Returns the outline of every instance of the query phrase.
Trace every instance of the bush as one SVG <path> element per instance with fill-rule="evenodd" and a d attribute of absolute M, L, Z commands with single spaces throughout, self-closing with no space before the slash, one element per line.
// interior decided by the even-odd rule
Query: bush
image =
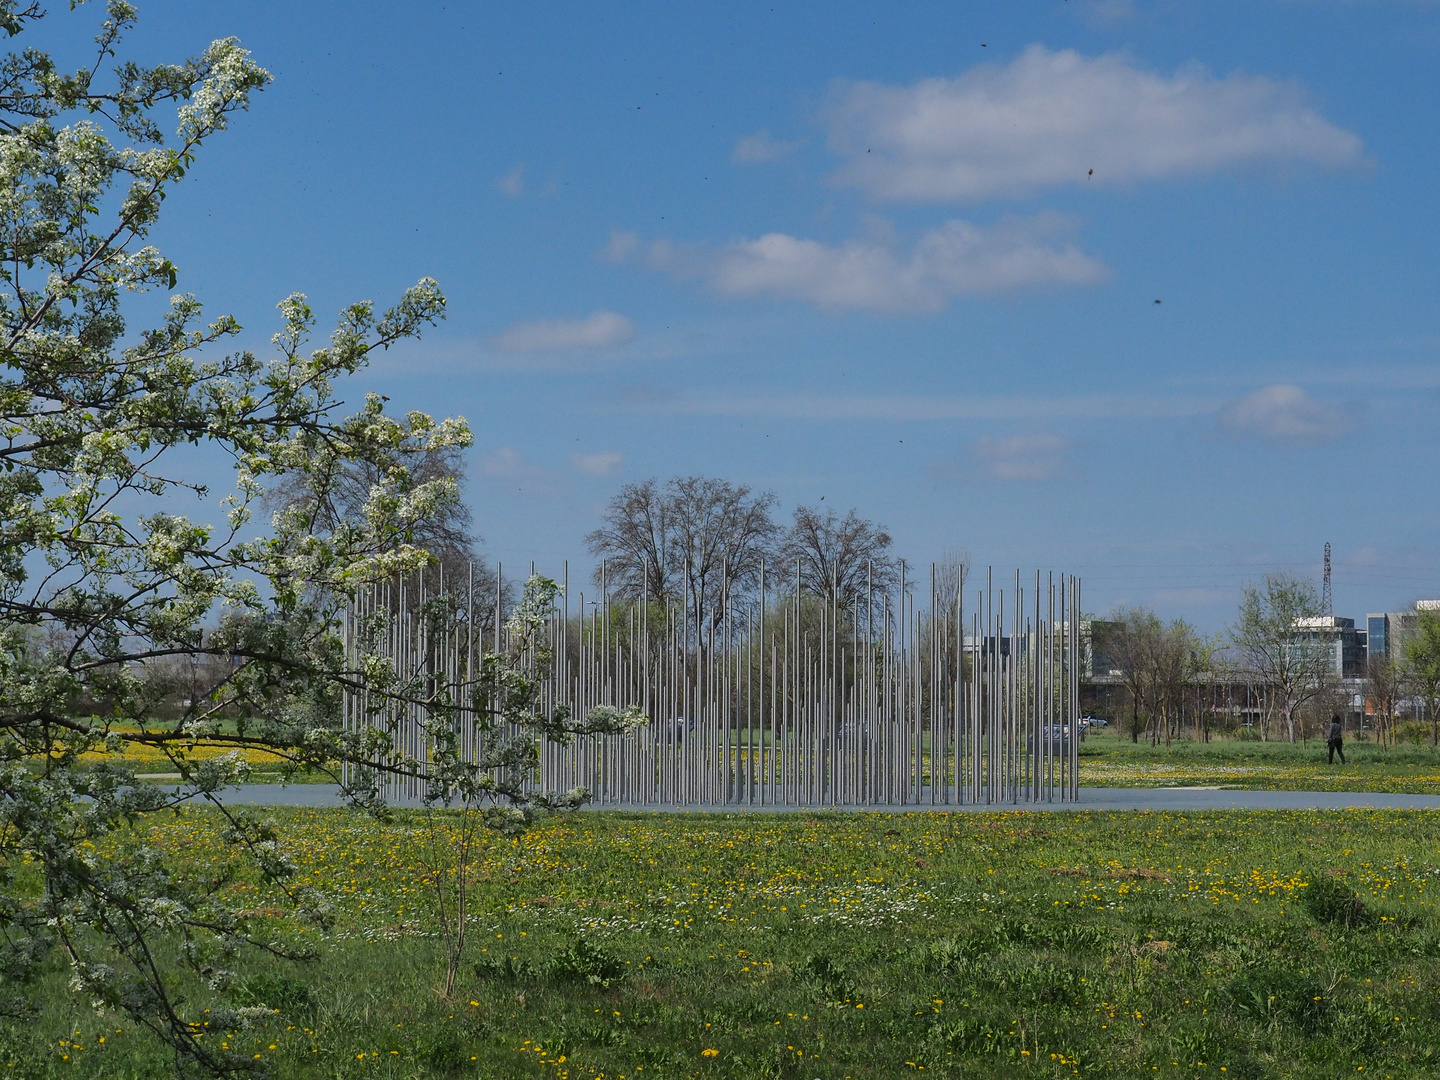
<path fill-rule="evenodd" d="M 1395 732 L 1397 741 L 1407 742 L 1413 746 L 1420 746 L 1430 740 L 1431 734 L 1427 725 L 1421 722 L 1410 720 L 1397 723 Z"/>

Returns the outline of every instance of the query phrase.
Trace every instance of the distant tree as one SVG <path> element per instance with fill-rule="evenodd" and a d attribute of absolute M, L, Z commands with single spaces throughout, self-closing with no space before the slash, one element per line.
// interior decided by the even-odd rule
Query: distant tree
<path fill-rule="evenodd" d="M 1196 708 L 1194 720 L 1197 741 L 1209 741 L 1211 724 L 1218 708 L 1217 691 L 1231 682 L 1233 666 L 1224 648 L 1225 642 L 1221 635 L 1208 635 L 1199 638 L 1194 652 L 1192 686 L 1195 694 Z M 1201 695 L 1206 687 L 1209 691 L 1208 705 L 1201 705 Z"/>
<path fill-rule="evenodd" d="M 794 511 L 793 522 L 779 548 L 780 569 L 787 574 L 798 565 L 801 587 L 813 594 L 837 601 L 842 610 L 851 609 L 872 586 L 877 592 L 888 591 L 898 579 L 899 561 L 890 552 L 892 537 L 882 526 L 863 518 L 852 507 L 842 519 L 833 509 L 801 506 Z"/>
<path fill-rule="evenodd" d="M 1285 722 L 1288 740 L 1294 744 L 1302 708 L 1312 699 L 1323 694 L 1334 677 L 1333 652 L 1324 630 L 1305 628 L 1302 620 L 1317 619 L 1322 613 L 1314 584 L 1279 572 L 1266 576 L 1263 586 L 1247 586 L 1244 590 L 1236 624 L 1230 636 L 1246 668 L 1266 689 L 1266 714 L 1262 722 L 1262 737 L 1268 737 L 1268 721 L 1277 714 Z"/>
<path fill-rule="evenodd" d="M 1152 674 L 1151 659 L 1158 651 L 1157 640 L 1163 636 L 1164 628 L 1160 618 L 1147 609 L 1138 607 L 1122 607 L 1114 611 L 1108 621 L 1096 624 L 1096 648 L 1108 658 L 1114 669 L 1119 671 L 1131 705 L 1130 732 L 1133 742 L 1138 742 L 1139 735 L 1150 715 Z"/>
<path fill-rule="evenodd" d="M 587 535 L 586 542 L 591 554 L 604 561 L 605 583 L 616 596 L 635 601 L 643 597 L 663 601 L 678 594 L 680 580 L 674 548 L 678 540 L 670 523 L 671 504 L 657 480 L 649 479 L 643 482 L 625 485 L 610 502 L 604 514 L 604 524 Z M 600 583 L 599 568 L 595 579 Z"/>
<path fill-rule="evenodd" d="M 1189 624 L 1178 618 L 1147 637 L 1142 655 L 1148 670 L 1147 679 L 1153 712 L 1158 723 L 1157 737 L 1161 731 L 1167 745 L 1178 730 L 1188 693 L 1204 664 L 1205 649 L 1201 640 Z"/>
<path fill-rule="evenodd" d="M 296 468 L 272 483 L 266 494 L 266 503 L 272 508 L 291 511 L 318 533 L 333 531 L 343 523 L 363 517 L 365 505 L 375 490 L 387 482 L 381 462 L 340 460 L 335 448 L 322 445 L 315 452 L 335 459 L 330 467 L 317 470 Z M 417 523 L 411 531 L 411 542 L 437 556 L 470 555 L 477 544 L 472 509 L 457 497 L 427 521 Z M 423 445 L 407 449 L 403 456 L 410 483 L 453 481 L 459 494 L 465 482 L 465 449 L 459 446 Z"/>
<path fill-rule="evenodd" d="M 1136 743 L 1141 732 L 1148 729 L 1152 742 L 1169 741 L 1179 728 L 1187 697 L 1199 674 L 1209 665 L 1210 648 L 1183 619 L 1167 624 L 1147 608 L 1118 608 L 1107 621 L 1092 623 L 1096 649 L 1119 671 L 1131 703 L 1131 737 Z"/>
<path fill-rule="evenodd" d="M 481 538 L 476 531 L 472 509 L 460 496 L 467 481 L 464 447 L 423 444 L 397 452 L 396 459 L 407 471 L 411 485 L 436 483 L 453 484 L 457 497 L 440 505 L 432 518 L 416 522 L 410 530 L 410 544 L 429 553 L 434 561 L 424 572 L 443 576 L 446 592 L 465 607 L 470 600 L 480 632 L 488 640 L 496 627 L 497 611 L 501 618 L 514 599 L 514 584 L 501 581 L 480 552 Z M 312 533 L 328 533 L 365 516 L 367 502 L 390 481 L 386 468 L 371 460 L 341 460 L 333 447 L 321 445 L 316 454 L 334 459 L 327 462 L 307 462 L 306 467 L 293 469 L 271 484 L 264 498 L 270 508 L 292 515 Z"/>
<path fill-rule="evenodd" d="M 1440 744 L 1440 611 L 1418 611 L 1414 627 L 1405 636 L 1403 646 L 1404 666 L 1408 684 L 1423 700 L 1432 728 L 1432 745 Z"/>
<path fill-rule="evenodd" d="M 591 553 L 603 562 L 594 575 L 599 584 L 602 573 L 612 596 L 633 602 L 643 598 L 684 605 L 694 628 L 718 625 L 728 604 L 757 586 L 762 563 L 772 558 L 779 530 L 770 513 L 777 500 L 770 492 L 753 493 L 750 487 L 715 478 L 691 476 L 673 478 L 662 485 L 653 479 L 623 487 L 607 507 L 602 526 L 585 537 Z"/>
<path fill-rule="evenodd" d="M 936 602 L 942 608 L 949 610 L 959 609 L 964 612 L 964 594 L 970 571 L 970 555 L 966 551 L 952 548 L 944 552 L 936 565 L 936 585 L 937 591 Z"/>
<path fill-rule="evenodd" d="M 1376 653 L 1367 659 L 1366 695 L 1373 712 L 1378 730 L 1380 743 L 1394 745 L 1394 721 L 1397 704 L 1403 695 L 1405 682 L 1403 666 L 1389 655 Z"/>
<path fill-rule="evenodd" d="M 1320 692 L 1310 699 L 1300 713 L 1300 727 L 1302 742 L 1312 736 L 1319 738 L 1328 731 L 1333 717 L 1339 716 L 1344 724 L 1348 719 L 1353 707 L 1353 693 L 1336 678 L 1325 681 Z"/>

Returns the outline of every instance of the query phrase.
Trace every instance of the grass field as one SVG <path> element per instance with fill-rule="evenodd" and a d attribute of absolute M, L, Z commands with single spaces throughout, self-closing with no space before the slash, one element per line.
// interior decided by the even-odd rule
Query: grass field
<path fill-rule="evenodd" d="M 280 756 L 257 748 L 247 747 L 239 749 L 223 743 L 208 743 L 200 739 L 194 744 L 184 743 L 176 745 L 175 750 L 193 765 L 228 754 L 235 754 L 252 768 L 251 781 L 257 783 L 278 782 L 283 779 L 290 783 L 329 783 L 331 778 L 308 770 L 286 775 L 286 763 Z M 170 780 L 179 778 L 176 765 L 159 747 L 129 742 L 121 752 L 93 751 L 82 755 L 80 760 L 94 762 L 105 760 L 129 765 L 145 780 Z M 120 733 L 135 729 L 122 727 L 115 728 Z M 225 728 L 233 734 L 233 727 L 227 723 Z"/>
<path fill-rule="evenodd" d="M 1347 764 L 1328 765 L 1324 744 L 1313 740 L 1307 745 L 1218 738 L 1208 743 L 1177 739 L 1170 746 L 1135 743 L 1113 729 L 1090 735 L 1080 746 L 1080 781 L 1083 786 L 1111 787 L 1217 786 L 1234 788 L 1333 791 L 1361 791 L 1440 795 L 1440 751 L 1425 744 L 1384 748 L 1371 741 L 1346 741 Z M 131 744 L 122 756 L 145 777 L 161 781 L 178 778 L 173 766 L 158 749 Z M 245 750 L 240 753 L 253 769 L 252 783 L 276 782 L 283 778 L 283 761 L 260 750 Z M 229 746 L 201 744 L 185 751 L 193 762 L 230 752 Z M 329 776 L 304 771 L 288 778 L 290 783 L 331 783 Z"/>
<path fill-rule="evenodd" d="M 1090 735 L 1080 746 L 1080 781 L 1083 786 L 1120 787 L 1217 786 L 1230 788 L 1401 793 L 1440 795 L 1440 751 L 1426 744 L 1382 747 L 1371 741 L 1346 741 L 1347 764 L 1328 765 L 1324 743 L 1311 740 L 1309 745 L 1218 738 L 1208 743 L 1177 739 L 1169 746 L 1133 742 L 1114 728 Z M 179 778 L 174 766 L 158 749 L 131 744 L 122 755 L 144 778 L 161 781 Z M 263 751 L 248 749 L 239 752 L 252 768 L 252 783 L 279 782 L 283 777 L 283 761 Z M 226 745 L 201 744 L 186 749 L 187 757 L 196 762 L 232 751 Z M 331 783 L 330 776 L 303 771 L 287 778 L 290 783 Z"/>
<path fill-rule="evenodd" d="M 241 985 L 243 999 L 279 1008 L 263 1027 L 210 1036 L 281 1077 L 599 1079 L 746 1077 L 866 1080 L 928 1072 L 945 1076 L 1222 1077 L 1440 1076 L 1440 814 L 1390 811 L 1208 813 L 647 815 L 592 813 L 552 819 L 517 842 L 491 840 L 469 871 L 477 893 L 474 944 L 455 998 L 442 1001 L 418 817 L 401 813 L 391 825 L 332 810 L 276 812 L 306 876 L 329 894 L 339 918 L 313 966 L 255 965 Z M 174 1067 L 147 1035 L 70 997 L 60 970 L 41 989 L 42 1013 L 23 1024 L 0 1022 L 0 1076 L 166 1077 Z M 212 816 L 196 810 L 159 823 L 152 837 L 197 870 L 226 860 Z M 261 916 L 279 911 L 276 897 L 237 881 L 236 896 Z"/>
<path fill-rule="evenodd" d="M 1090 735 L 1081 745 L 1080 783 L 1087 786 L 1144 787 L 1207 785 L 1236 788 L 1327 791 L 1360 791 L 1440 795 L 1440 752 L 1428 745 L 1378 746 L 1374 741 L 1345 741 L 1346 764 L 1328 765 L 1324 741 L 1311 740 L 1308 745 L 1218 738 L 1210 743 L 1181 740 L 1151 747 L 1147 742 L 1133 743 L 1127 737 L 1110 731 Z"/>

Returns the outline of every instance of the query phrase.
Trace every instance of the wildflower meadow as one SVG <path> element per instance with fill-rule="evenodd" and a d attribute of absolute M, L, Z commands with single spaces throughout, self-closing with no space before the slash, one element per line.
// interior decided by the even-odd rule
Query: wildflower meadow
<path fill-rule="evenodd" d="M 469 866 L 472 941 L 455 995 L 442 997 L 434 877 L 462 872 L 433 855 L 458 820 L 400 811 L 388 822 L 343 810 L 274 810 L 299 870 L 332 905 L 329 930 L 303 930 L 287 918 L 286 897 L 258 885 L 232 858 L 211 812 L 185 811 L 145 825 L 142 839 L 184 856 L 178 864 L 243 897 L 279 944 L 316 939 L 311 963 L 247 958 L 235 989 L 252 1021 L 205 1034 L 277 1077 L 617 1080 L 722 1077 L 865 1080 L 927 1072 L 943 1076 L 1226 1077 L 1422 1076 L 1440 1073 L 1440 1014 L 1435 957 L 1440 954 L 1440 818 L 1412 811 L 1162 813 L 642 814 L 587 812 L 550 818 L 517 840 L 486 837 Z M 151 1036 L 75 999 L 57 965 L 39 1014 L 0 1021 L 0 1074 L 30 1077 L 169 1077 L 175 1062 Z M 206 987 L 195 984 L 186 1003 L 201 1014 Z"/>

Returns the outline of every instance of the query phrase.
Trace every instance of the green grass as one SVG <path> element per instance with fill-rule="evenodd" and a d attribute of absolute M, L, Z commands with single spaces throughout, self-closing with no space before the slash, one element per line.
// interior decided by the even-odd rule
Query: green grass
<path fill-rule="evenodd" d="M 1297 743 L 1217 738 L 1208 743 L 1185 739 L 1152 746 L 1146 741 L 1133 744 L 1127 736 L 1110 731 L 1089 735 L 1080 747 L 1080 782 L 1087 786 L 1150 787 L 1202 785 L 1254 789 L 1362 791 L 1440 795 L 1440 751 L 1426 744 L 1383 747 L 1374 742 L 1347 739 L 1344 747 L 1347 763 L 1330 765 L 1324 741 Z"/>
<path fill-rule="evenodd" d="M 454 999 L 441 1000 L 417 816 L 402 814 L 388 827 L 344 811 L 276 811 L 308 877 L 325 888 L 339 915 L 313 967 L 256 964 L 247 970 L 242 998 L 276 1007 L 266 1027 L 211 1036 L 282 1077 L 642 1079 L 652 1077 L 888 1078 L 926 1071 L 944 1076 L 1231 1077 L 1235 1078 L 1440 1075 L 1440 912 L 1440 815 L 1385 811 L 1221 813 L 638 815 L 590 813 L 550 821 L 517 843 L 492 841 L 469 870 L 478 895 L 473 946 Z M 42 1011 L 26 1023 L 0 1025 L 0 1077 L 168 1077 L 174 1064 L 149 1038 L 115 1016 L 99 1018 L 68 994 L 59 970 L 38 989 Z M 225 860 L 211 816 L 193 811 L 160 824 L 155 838 L 200 867 Z M 275 899 L 241 882 L 236 900 L 259 910 Z M 204 994 L 192 987 L 191 1014 L 203 1016 Z"/>

